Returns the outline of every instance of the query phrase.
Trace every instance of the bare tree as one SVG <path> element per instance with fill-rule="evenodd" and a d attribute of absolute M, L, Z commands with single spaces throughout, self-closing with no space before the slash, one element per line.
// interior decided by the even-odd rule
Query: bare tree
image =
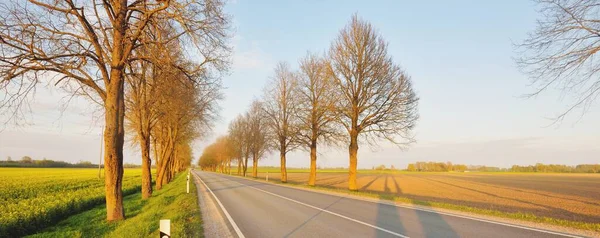
<path fill-rule="evenodd" d="M 573 96 L 574 102 L 554 119 L 558 122 L 575 109 L 580 108 L 584 114 L 600 94 L 600 61 L 595 57 L 600 48 L 600 6 L 597 1 L 587 0 L 535 0 L 540 7 L 539 11 L 542 17 L 537 23 L 537 27 L 522 44 L 517 45 L 521 57 L 517 59 L 518 66 L 530 76 L 531 83 L 536 89 L 530 96 L 535 96 L 552 87 L 556 88 L 566 95 Z"/>
<path fill-rule="evenodd" d="M 233 158 L 237 158 L 238 169 L 237 174 L 245 176 L 247 168 L 247 164 L 249 155 L 249 145 L 247 136 L 248 132 L 247 122 L 245 116 L 239 115 L 229 124 L 228 135 L 232 148 Z"/>
<path fill-rule="evenodd" d="M 310 150 L 310 172 L 308 184 L 314 186 L 316 181 L 317 143 L 319 140 L 330 144 L 339 140 L 339 133 L 334 123 L 337 119 L 336 114 L 334 111 L 337 100 L 337 95 L 335 85 L 332 78 L 328 73 L 326 61 L 314 54 L 308 53 L 304 58 L 300 60 L 300 66 L 299 83 L 297 99 L 299 103 L 298 108 L 296 111 L 299 122 L 298 138 L 299 142 Z"/>
<path fill-rule="evenodd" d="M 291 71 L 288 64 L 284 62 L 280 62 L 276 67 L 274 71 L 274 75 L 265 89 L 263 100 L 263 108 L 266 119 L 266 124 L 270 132 L 269 134 L 274 147 L 277 147 L 280 153 L 281 183 L 287 183 L 286 154 L 298 147 L 298 142 L 297 138 L 298 132 L 298 123 L 296 119 L 296 113 L 298 101 L 297 89 L 298 85 L 297 75 Z"/>
<path fill-rule="evenodd" d="M 266 121 L 263 107 L 261 102 L 257 100 L 254 100 L 251 105 L 246 115 L 248 130 L 247 138 L 249 153 L 252 157 L 253 163 L 253 169 L 252 173 L 253 177 L 257 177 L 258 169 L 258 160 L 260 159 L 269 151 L 270 147 L 268 139 L 268 129 L 266 125 Z"/>
<path fill-rule="evenodd" d="M 140 74 L 130 74 L 127 81 L 129 90 L 126 94 L 126 116 L 127 122 L 126 129 L 133 132 L 132 144 L 138 145 L 141 151 L 142 159 L 142 198 L 146 199 L 150 197 L 152 193 L 152 180 L 151 169 L 150 146 L 150 133 L 157 120 L 158 114 L 156 110 L 153 110 L 153 106 L 157 102 L 153 96 L 157 93 L 155 85 L 159 82 L 154 80 L 157 73 L 151 65 L 144 61 L 140 61 L 138 67 L 134 69 Z"/>
<path fill-rule="evenodd" d="M 122 186 L 123 166 L 124 120 L 125 109 L 124 96 L 124 70 L 129 61 L 136 60 L 132 55 L 133 50 L 144 43 L 140 39 L 150 22 L 167 22 L 176 32 L 174 38 L 186 37 L 194 42 L 211 46 L 204 49 L 199 49 L 200 53 L 215 51 L 228 54 L 215 46 L 225 46 L 229 21 L 227 16 L 222 12 L 223 2 L 218 0 L 214 1 L 181 0 L 177 1 L 138 1 L 130 2 L 126 0 L 104 1 L 89 1 L 75 2 L 71 0 L 50 0 L 44 1 L 31 0 L 27 1 L 12 1 L 0 4 L 0 42 L 1 50 L 0 63 L 1 89 L 5 91 L 5 97 L 0 105 L 4 109 L 13 110 L 11 120 L 17 120 L 22 107 L 39 82 L 53 78 L 56 85 L 60 84 L 75 95 L 83 95 L 103 106 L 105 119 L 104 149 L 105 153 L 105 189 L 108 220 L 119 220 L 124 218 Z"/>
<path fill-rule="evenodd" d="M 339 114 L 339 121 L 347 131 L 350 137 L 349 154 L 349 190 L 356 190 L 357 156 L 359 134 L 369 142 L 374 142 L 378 138 L 390 141 L 400 146 L 414 142 L 411 132 L 418 118 L 417 106 L 418 99 L 412 88 L 411 80 L 392 59 L 387 53 L 387 44 L 371 24 L 358 18 L 355 14 L 348 25 L 341 30 L 336 40 L 332 43 L 329 53 L 331 59 L 330 68 L 332 76 L 340 94 L 336 109 Z M 398 135 L 403 141 L 397 140 Z"/>
<path fill-rule="evenodd" d="M 161 116 L 158 119 L 156 124 L 153 128 L 152 135 L 155 139 L 154 147 L 158 148 L 156 189 L 159 190 L 162 186 L 171 181 L 174 175 L 181 167 L 179 163 L 179 153 L 182 146 L 188 145 L 196 138 L 204 134 L 211 126 L 216 117 L 218 110 L 216 103 L 222 98 L 220 91 L 221 86 L 219 80 L 213 81 L 206 81 L 198 79 L 194 80 L 188 80 L 188 78 L 202 77 L 202 71 L 197 71 L 197 75 L 187 75 L 182 72 L 192 72 L 192 70 L 181 71 L 177 71 L 169 73 L 169 85 L 161 84 L 160 93 L 156 95 L 159 105 L 156 109 Z M 185 64 L 189 67 L 194 67 L 197 65 L 189 64 Z"/>

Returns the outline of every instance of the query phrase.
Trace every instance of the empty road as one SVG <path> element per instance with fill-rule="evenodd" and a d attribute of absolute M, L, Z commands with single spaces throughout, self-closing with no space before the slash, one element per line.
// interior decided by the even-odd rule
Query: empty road
<path fill-rule="evenodd" d="M 260 182 L 221 174 L 199 171 L 193 172 L 207 185 L 224 209 L 223 214 L 231 221 L 230 229 L 241 237 L 513 237 L 577 237 L 577 236 L 532 228 L 504 224 L 472 217 L 467 217 L 401 207 L 297 189 Z"/>

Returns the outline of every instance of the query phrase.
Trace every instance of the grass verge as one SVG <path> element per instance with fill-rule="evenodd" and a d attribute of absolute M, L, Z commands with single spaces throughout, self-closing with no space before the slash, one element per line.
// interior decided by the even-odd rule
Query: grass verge
<path fill-rule="evenodd" d="M 118 222 L 109 222 L 105 221 L 106 209 L 104 205 L 97 206 L 84 212 L 71 216 L 55 225 L 29 237 L 152 237 L 159 237 L 159 219 L 171 219 L 171 237 L 203 237 L 202 222 L 194 183 L 190 184 L 191 193 L 187 194 L 185 190 L 186 184 L 186 173 L 180 173 L 172 182 L 164 186 L 162 190 L 155 191 L 149 200 L 141 200 L 141 193 L 137 193 L 126 196 L 124 200 L 126 219 Z"/>
<path fill-rule="evenodd" d="M 293 183 L 283 183 L 279 181 L 267 181 L 270 183 L 278 184 L 295 187 L 338 193 L 390 201 L 397 203 L 409 204 L 435 208 L 439 208 L 477 214 L 526 221 L 546 224 L 591 231 L 600 232 L 600 223 L 591 223 L 574 221 L 537 216 L 533 214 L 516 212 L 518 213 L 505 212 L 494 210 L 470 207 L 468 206 L 437 202 L 417 200 L 386 193 L 381 193 L 358 191 L 351 191 L 346 189 L 334 188 L 319 186 L 310 186 L 305 184 Z M 249 179 L 259 180 L 264 182 L 264 178 L 245 177 Z"/>

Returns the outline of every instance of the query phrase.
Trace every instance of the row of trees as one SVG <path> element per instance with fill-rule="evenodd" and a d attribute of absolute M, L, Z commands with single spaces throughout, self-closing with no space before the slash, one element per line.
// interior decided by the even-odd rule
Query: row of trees
<path fill-rule="evenodd" d="M 67 168 L 65 167 L 74 168 L 98 168 L 98 164 L 93 164 L 88 161 L 80 161 L 76 163 L 70 163 L 62 161 L 57 161 L 51 160 L 44 158 L 41 160 L 35 160 L 28 156 L 24 156 L 19 160 L 13 160 L 9 155 L 5 161 L 0 160 L 0 167 L 33 167 L 56 168 Z"/>
<path fill-rule="evenodd" d="M 230 49 L 228 45 L 230 17 L 223 12 L 224 0 L 212 0 L 127 1 L 123 0 L 104 1 L 40 0 L 10 0 L 0 4 L 0 86 L 5 96 L 0 103 L 0 109 L 8 115 L 9 120 L 18 123 L 22 121 L 25 112 L 30 108 L 28 104 L 40 83 L 57 86 L 74 96 L 83 96 L 104 110 L 104 158 L 107 217 L 109 221 L 124 219 L 122 184 L 123 172 L 123 148 L 127 129 L 133 143 L 139 146 L 142 153 L 142 189 L 144 199 L 152 194 L 151 161 L 152 150 L 157 170 L 156 186 L 157 190 L 170 181 L 174 174 L 188 166 L 192 158 L 190 143 L 207 129 L 216 110 L 215 101 L 219 99 L 220 75 L 228 70 Z M 186 52 L 197 53 L 193 61 Z"/>
<path fill-rule="evenodd" d="M 542 172 L 563 173 L 600 173 L 600 164 L 582 164 L 574 166 L 555 164 L 546 164 L 538 163 L 534 165 L 524 166 L 514 165 L 508 170 L 511 172 Z"/>
<path fill-rule="evenodd" d="M 444 172 L 453 171 L 462 172 L 467 170 L 469 166 L 460 164 L 454 164 L 450 162 L 442 163 L 444 162 L 415 162 L 417 163 L 412 163 L 407 166 L 407 171 L 431 172 Z"/>
<path fill-rule="evenodd" d="M 444 162 L 416 162 L 408 165 L 406 171 L 425 172 L 447 172 L 451 171 L 462 172 L 467 171 L 490 172 L 540 172 L 563 173 L 600 173 L 600 164 L 582 164 L 574 166 L 555 164 L 547 164 L 537 163 L 533 165 L 526 166 L 514 165 L 510 168 L 504 168 L 485 166 L 454 164 L 450 162 L 442 163 Z"/>
<path fill-rule="evenodd" d="M 273 75 L 265 88 L 261 99 L 253 102 L 248 112 L 239 116 L 230 124 L 228 138 L 231 142 L 233 152 L 228 159 L 237 160 L 241 173 L 245 175 L 248 157 L 253 157 L 253 176 L 256 176 L 258 161 L 268 151 L 279 151 L 282 183 L 287 181 L 286 156 L 288 152 L 298 149 L 310 150 L 310 172 L 309 185 L 314 185 L 316 178 L 317 149 L 319 144 L 347 144 L 349 153 L 349 190 L 357 190 L 356 181 L 359 143 L 359 139 L 366 143 L 374 144 L 380 139 L 385 139 L 402 147 L 414 142 L 411 132 L 418 118 L 417 107 L 418 99 L 413 90 L 410 77 L 394 62 L 387 49 L 388 44 L 371 24 L 354 15 L 348 25 L 341 30 L 324 57 L 309 53 L 299 61 L 299 70 L 293 71 L 288 63 L 282 62 L 275 67 Z M 206 165 L 201 156 L 200 165 Z"/>

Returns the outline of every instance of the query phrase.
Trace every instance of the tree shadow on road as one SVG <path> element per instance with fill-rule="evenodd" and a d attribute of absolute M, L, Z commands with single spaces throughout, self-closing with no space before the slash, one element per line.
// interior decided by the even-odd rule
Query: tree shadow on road
<path fill-rule="evenodd" d="M 405 224 L 408 222 L 417 220 L 422 230 L 421 235 L 425 237 L 460 237 L 445 220 L 441 215 L 437 213 L 417 210 L 409 210 L 392 205 L 393 204 L 378 203 L 377 208 L 376 226 L 388 230 L 407 236 L 407 227 L 404 225 L 415 226 L 417 224 Z M 376 237 L 395 237 L 395 236 L 385 231 L 377 230 Z M 385 175 L 384 192 L 390 194 L 391 190 L 389 185 L 388 187 L 389 175 Z M 392 180 L 396 189 L 396 193 L 403 194 L 396 180 L 392 176 Z M 388 200 L 390 195 L 380 194 L 379 199 L 383 201 Z M 409 227 L 413 232 L 417 232 L 415 227 Z"/>
<path fill-rule="evenodd" d="M 297 227 L 288 233 L 284 236 L 282 237 L 288 237 L 290 236 L 303 227 L 312 220 L 324 212 L 322 210 L 312 216 Z M 321 209 L 326 210 L 344 198 L 342 197 L 338 197 L 340 198 L 330 204 L 326 207 L 325 207 Z"/>

